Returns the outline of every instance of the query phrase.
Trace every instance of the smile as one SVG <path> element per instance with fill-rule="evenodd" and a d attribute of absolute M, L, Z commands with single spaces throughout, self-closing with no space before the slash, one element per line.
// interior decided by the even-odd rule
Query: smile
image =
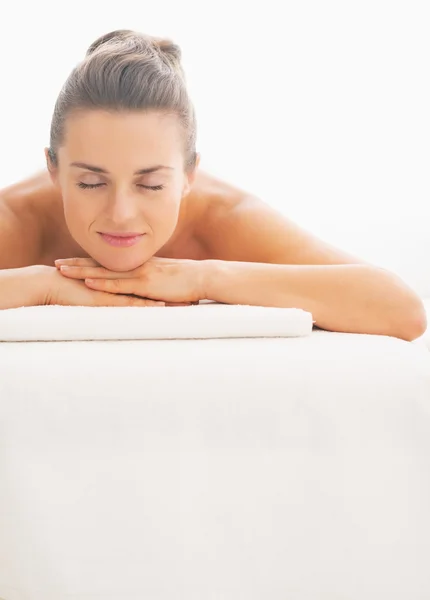
<path fill-rule="evenodd" d="M 136 244 L 143 238 L 145 234 L 141 234 L 132 232 L 120 233 L 106 233 L 98 232 L 101 237 L 103 241 L 112 246 L 121 247 L 128 247 L 132 246 Z"/>

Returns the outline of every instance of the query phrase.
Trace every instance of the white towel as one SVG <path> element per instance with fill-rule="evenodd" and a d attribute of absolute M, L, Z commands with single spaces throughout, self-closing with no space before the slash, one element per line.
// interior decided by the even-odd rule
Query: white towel
<path fill-rule="evenodd" d="M 21 307 L 12 309 L 0 310 L 0 341 L 58 341 L 81 340 L 183 339 L 271 337 L 293 337 L 309 335 L 312 331 L 313 323 L 311 313 L 299 309 L 217 304 L 206 302 L 198 305 L 170 307 L 110 307 L 50 306 Z"/>

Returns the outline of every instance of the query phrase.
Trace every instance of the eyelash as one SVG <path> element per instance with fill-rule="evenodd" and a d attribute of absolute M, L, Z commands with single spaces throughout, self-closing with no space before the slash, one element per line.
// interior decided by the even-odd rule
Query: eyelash
<path fill-rule="evenodd" d="M 92 189 L 101 187 L 101 186 L 105 184 L 86 184 L 82 182 L 77 182 L 77 186 L 83 189 Z M 163 185 L 153 186 L 146 186 L 139 184 L 137 184 L 138 186 L 143 188 L 148 189 L 155 191 L 161 190 L 165 187 Z"/>

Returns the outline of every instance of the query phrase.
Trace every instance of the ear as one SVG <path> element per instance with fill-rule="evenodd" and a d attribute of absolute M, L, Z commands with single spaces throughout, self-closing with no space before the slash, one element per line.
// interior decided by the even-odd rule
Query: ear
<path fill-rule="evenodd" d="M 49 153 L 49 148 L 45 148 L 44 151 L 46 161 L 47 169 L 49 173 L 51 180 L 54 185 L 58 185 L 58 170 L 56 166 L 52 163 Z"/>
<path fill-rule="evenodd" d="M 186 181 L 183 192 L 183 196 L 185 196 L 189 193 L 192 186 L 195 180 L 200 162 L 201 157 L 200 153 L 197 153 L 196 157 L 196 161 L 194 169 L 186 174 Z"/>

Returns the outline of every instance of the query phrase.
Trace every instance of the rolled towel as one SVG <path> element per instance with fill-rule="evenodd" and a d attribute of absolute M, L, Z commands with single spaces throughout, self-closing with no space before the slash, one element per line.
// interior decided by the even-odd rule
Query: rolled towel
<path fill-rule="evenodd" d="M 23 307 L 11 309 L 0 310 L 0 341 L 59 341 L 174 339 L 237 338 L 278 337 L 293 337 L 309 335 L 312 330 L 313 322 L 311 313 L 295 308 L 279 308 L 239 305 L 230 305 L 207 302 L 198 305 L 169 307 L 114 307 L 48 306 Z"/>

